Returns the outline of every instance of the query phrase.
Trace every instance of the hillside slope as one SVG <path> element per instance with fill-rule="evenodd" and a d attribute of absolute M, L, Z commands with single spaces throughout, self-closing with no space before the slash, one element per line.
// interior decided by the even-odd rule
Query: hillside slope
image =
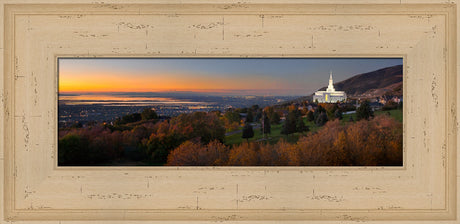
<path fill-rule="evenodd" d="M 341 91 L 346 91 L 348 98 L 369 98 L 378 97 L 384 95 L 389 95 L 402 96 L 402 89 L 403 65 L 397 65 L 395 66 L 389 67 L 366 73 L 356 75 L 350 78 L 340 82 L 334 84 L 335 89 Z M 324 87 L 318 90 L 326 90 L 326 87 Z"/>

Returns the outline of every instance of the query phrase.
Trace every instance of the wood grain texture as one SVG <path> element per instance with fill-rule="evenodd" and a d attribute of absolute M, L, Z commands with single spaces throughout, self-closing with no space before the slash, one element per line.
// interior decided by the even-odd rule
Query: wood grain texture
<path fill-rule="evenodd" d="M 2 125 L 0 132 L 3 142 L 0 148 L 0 162 L 4 182 L 4 220 L 119 220 L 206 220 L 210 222 L 249 220 L 263 221 L 272 220 L 327 220 L 331 223 L 364 221 L 373 223 L 404 222 L 400 220 L 438 220 L 432 223 L 455 223 L 457 216 L 457 145 L 457 66 L 455 2 L 426 1 L 415 4 L 373 5 L 366 1 L 353 1 L 354 5 L 319 5 L 312 1 L 291 1 L 280 6 L 276 1 L 225 2 L 221 4 L 212 4 L 207 1 L 192 1 L 187 4 L 155 4 L 151 2 L 130 0 L 121 2 L 64 1 L 68 4 L 22 4 L 34 1 L 9 1 L 1 3 L 4 26 L 1 30 L 2 72 L 0 102 Z M 62 168 L 56 167 L 57 90 L 56 57 L 102 57 L 394 57 L 404 57 L 404 168 L 376 167 L 118 167 Z M 400 3 L 400 1 L 380 1 L 380 3 Z M 43 0 L 39 3 L 55 3 L 56 1 Z"/>

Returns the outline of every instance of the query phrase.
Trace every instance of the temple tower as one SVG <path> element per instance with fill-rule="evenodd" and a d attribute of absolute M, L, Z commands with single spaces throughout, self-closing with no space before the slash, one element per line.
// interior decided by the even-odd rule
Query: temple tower
<path fill-rule="evenodd" d="M 333 85 L 332 71 L 330 71 L 330 74 L 329 83 L 326 91 L 329 92 L 335 92 L 335 89 Z"/>

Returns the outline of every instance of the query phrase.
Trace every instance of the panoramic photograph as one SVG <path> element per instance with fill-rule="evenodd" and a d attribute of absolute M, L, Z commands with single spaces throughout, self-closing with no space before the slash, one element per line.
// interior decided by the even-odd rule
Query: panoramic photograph
<path fill-rule="evenodd" d="M 403 58 L 58 58 L 59 95 L 58 100 L 58 166 L 403 166 Z"/>

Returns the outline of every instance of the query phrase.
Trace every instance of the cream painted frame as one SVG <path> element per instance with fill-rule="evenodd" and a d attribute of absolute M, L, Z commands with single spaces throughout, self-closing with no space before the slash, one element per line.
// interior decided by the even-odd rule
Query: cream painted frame
<path fill-rule="evenodd" d="M 35 5 L 4 5 L 4 89 L 2 97 L 4 104 L 4 203 L 6 220 L 310 220 L 452 220 L 456 219 L 457 201 L 456 170 L 457 106 L 456 51 L 452 50 L 456 45 L 456 4 L 348 5 L 289 4 L 285 5 L 236 3 L 230 4 L 156 4 L 132 5 L 95 3 L 91 4 Z M 133 167 L 81 168 L 57 168 L 54 160 L 56 140 L 51 131 L 40 132 L 40 128 L 55 129 L 56 103 L 56 60 L 57 56 L 171 56 L 192 57 L 209 56 L 303 56 L 307 57 L 350 56 L 404 56 L 404 103 L 405 117 L 405 156 L 403 168 L 361 167 L 348 168 L 288 167 L 179 167 L 137 168 Z M 311 38 L 285 35 L 281 32 L 311 32 Z M 420 87 L 431 89 L 418 95 L 413 90 Z M 320 23 L 311 22 L 304 17 L 318 17 Z M 365 41 L 359 42 L 353 41 L 352 37 L 362 37 Z M 96 29 L 90 25 L 94 22 L 104 25 Z M 415 148 L 424 148 L 420 155 L 414 153 Z M 429 99 L 426 108 L 420 108 L 425 99 Z M 150 28 L 166 36 L 155 36 Z M 355 30 L 343 31 L 347 24 Z M 436 114 L 444 123 L 438 121 L 430 113 Z M 342 34 L 343 39 L 327 34 Z M 302 31 L 295 29 L 307 23 Z M 397 35 L 407 29 L 408 35 Z M 344 16 L 354 21 L 343 21 Z M 131 43 L 132 38 L 142 43 Z M 161 206 L 150 204 L 161 201 Z"/>

